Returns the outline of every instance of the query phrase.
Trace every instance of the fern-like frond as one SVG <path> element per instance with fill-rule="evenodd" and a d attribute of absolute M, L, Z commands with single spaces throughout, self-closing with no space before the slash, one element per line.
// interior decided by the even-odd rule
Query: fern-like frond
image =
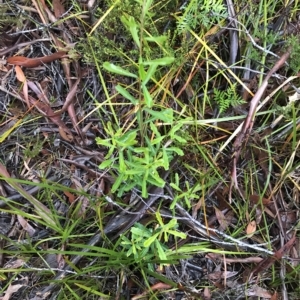
<path fill-rule="evenodd" d="M 224 91 L 221 91 L 217 89 L 214 89 L 214 99 L 218 105 L 220 114 L 224 112 L 231 106 L 231 107 L 235 107 L 239 105 L 244 104 L 245 102 L 236 92 L 236 84 L 233 84 Z"/>

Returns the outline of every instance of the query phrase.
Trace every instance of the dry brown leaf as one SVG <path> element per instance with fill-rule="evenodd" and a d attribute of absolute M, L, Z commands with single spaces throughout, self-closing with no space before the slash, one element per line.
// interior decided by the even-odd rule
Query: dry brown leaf
<path fill-rule="evenodd" d="M 82 78 L 78 78 L 74 84 L 72 86 L 67 96 L 64 104 L 61 110 L 52 114 L 53 115 L 49 114 L 48 116 L 49 118 L 52 117 L 54 118 L 60 116 L 62 112 L 68 111 L 71 121 L 75 129 L 79 136 L 83 135 L 82 134 L 82 133 L 78 126 L 77 122 L 77 118 L 75 110 L 73 101 L 77 91 L 78 85 L 81 79 Z"/>
<path fill-rule="evenodd" d="M 276 292 L 272 295 L 271 300 L 275 300 L 279 299 L 278 296 L 277 292 Z"/>
<path fill-rule="evenodd" d="M 35 229 L 29 224 L 27 220 L 25 220 L 22 216 L 18 215 L 17 217 L 19 222 L 24 230 L 27 232 L 30 237 L 32 237 L 35 233 Z"/>
<path fill-rule="evenodd" d="M 205 287 L 204 290 L 203 295 L 205 300 L 210 300 L 211 299 L 211 295 L 209 287 Z"/>
<path fill-rule="evenodd" d="M 48 63 L 58 59 L 64 58 L 68 57 L 65 51 L 59 51 L 57 52 L 47 56 L 33 58 L 29 58 L 21 56 L 8 57 L 7 61 L 8 63 L 13 65 L 26 67 L 29 68 L 34 68 L 39 66 L 45 63 Z"/>
<path fill-rule="evenodd" d="M 172 286 L 161 282 L 160 282 L 156 284 L 155 284 L 149 288 L 153 291 L 165 289 L 169 289 L 173 287 Z M 141 297 L 146 295 L 150 292 L 146 291 L 141 294 L 135 296 L 130 299 L 135 300 L 142 298 Z"/>
<path fill-rule="evenodd" d="M 256 230 L 256 221 L 253 221 L 249 222 L 246 229 L 246 233 L 248 237 L 252 237 Z"/>
<path fill-rule="evenodd" d="M 75 200 L 76 199 L 75 195 L 68 191 L 64 191 L 64 194 L 68 197 L 69 203 L 71 203 L 72 204 Z"/>
<path fill-rule="evenodd" d="M 290 210 L 292 211 L 280 211 L 279 214 L 282 224 L 283 229 L 286 231 L 287 231 L 293 227 L 297 222 L 297 219 L 298 211 L 294 211 Z"/>
<path fill-rule="evenodd" d="M 48 117 L 55 117 L 60 115 L 64 112 L 68 110 L 68 108 L 73 102 L 75 96 L 77 92 L 77 88 L 80 81 L 80 78 L 76 80 L 76 81 L 69 92 L 63 105 L 62 109 L 56 112 L 51 115 L 49 113 Z M 30 87 L 32 88 L 34 84 L 30 82 Z M 75 113 L 75 117 L 76 119 L 76 115 Z M 70 116 L 73 117 L 74 120 L 74 116 Z"/>
<path fill-rule="evenodd" d="M 262 210 L 260 208 L 256 207 L 255 214 L 255 218 L 256 224 L 260 224 L 263 214 L 262 215 Z"/>
<path fill-rule="evenodd" d="M 270 299 L 272 297 L 271 293 L 266 290 L 267 289 L 262 288 L 257 285 L 254 285 L 246 291 L 245 294 L 250 297 L 257 296 L 255 297 L 260 297 Z"/>
<path fill-rule="evenodd" d="M 260 196 L 258 195 L 253 194 L 252 196 L 251 194 L 249 198 L 252 205 L 258 204 L 260 199 Z M 271 200 L 267 198 L 262 197 L 262 201 L 261 199 L 263 205 L 266 206 L 270 204 L 271 202 Z"/>
<path fill-rule="evenodd" d="M 30 108 L 29 98 L 28 91 L 28 87 L 27 80 L 25 80 L 25 82 L 23 84 L 23 92 L 26 103 L 28 107 L 29 110 Z"/>
<path fill-rule="evenodd" d="M 26 103 L 28 107 L 29 110 L 30 108 L 29 100 L 28 97 L 28 86 L 25 74 L 24 73 L 20 67 L 21 66 L 15 66 L 15 70 L 17 79 L 23 84 L 23 91 L 24 97 L 26 101 Z"/>
<path fill-rule="evenodd" d="M 62 5 L 62 1 L 60 0 L 54 0 L 52 1 L 54 12 L 54 14 L 57 19 L 61 17 L 65 12 L 64 6 Z"/>
<path fill-rule="evenodd" d="M 23 83 L 26 81 L 26 78 L 24 73 L 20 67 L 21 66 L 16 66 L 15 68 L 16 76 L 19 81 Z"/>
<path fill-rule="evenodd" d="M 266 258 L 263 260 L 255 267 L 250 276 L 251 279 L 252 275 L 257 274 L 261 272 L 266 270 L 272 266 L 276 261 L 281 259 L 285 253 L 287 253 L 292 247 L 296 239 L 295 236 L 289 240 L 284 246 L 277 251 L 275 252 L 274 256 L 273 256 Z"/>
<path fill-rule="evenodd" d="M 0 300 L 9 300 L 11 298 L 12 294 L 17 292 L 18 290 L 24 286 L 26 286 L 28 283 L 28 278 L 26 277 L 21 281 L 25 281 L 21 284 L 14 284 L 13 286 L 11 283 L 5 292 L 5 296 L 4 297 L 0 297 Z"/>
<path fill-rule="evenodd" d="M 29 100 L 31 104 L 35 106 L 43 115 L 44 116 L 48 118 L 55 124 L 62 128 L 64 132 L 71 136 L 73 141 L 73 136 L 70 130 L 69 129 L 61 119 L 59 115 L 56 115 L 50 106 L 46 103 L 44 103 L 34 99 L 33 97 L 29 96 Z M 31 89 L 31 86 L 34 84 L 30 81 L 28 81 L 28 85 Z"/>
<path fill-rule="evenodd" d="M 19 268 L 24 265 L 27 261 L 19 258 L 20 259 L 12 260 L 9 261 L 5 264 L 4 269 L 15 269 Z"/>
<path fill-rule="evenodd" d="M 230 278 L 238 274 L 238 272 L 236 271 L 218 271 L 211 273 L 207 275 L 207 276 L 209 280 L 217 280 Z"/>
<path fill-rule="evenodd" d="M 229 223 L 226 217 L 223 213 L 222 211 L 215 207 L 215 211 L 216 217 L 220 225 L 219 231 L 220 229 L 220 231 L 224 231 L 228 228 L 229 224 Z"/>
<path fill-rule="evenodd" d="M 59 253 L 58 255 L 57 253 L 56 261 L 59 269 L 63 269 L 66 264 L 66 262 L 64 258 L 64 255 L 63 255 Z M 61 252 L 66 251 L 66 249 L 65 245 L 62 245 L 61 249 L 59 250 L 63 251 Z"/>
<path fill-rule="evenodd" d="M 77 217 L 85 218 L 87 209 L 90 205 L 90 200 L 86 197 L 83 196 L 80 200 L 80 208 L 77 213 Z"/>
<path fill-rule="evenodd" d="M 60 126 L 59 127 L 59 133 L 63 140 L 64 138 L 64 140 L 69 142 L 73 141 L 73 137 L 72 135 L 68 135 L 64 129 Z"/>

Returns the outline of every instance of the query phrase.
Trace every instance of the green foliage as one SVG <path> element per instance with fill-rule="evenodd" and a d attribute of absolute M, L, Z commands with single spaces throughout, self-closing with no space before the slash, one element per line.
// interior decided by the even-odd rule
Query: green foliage
<path fill-rule="evenodd" d="M 178 201 L 184 200 L 184 201 L 186 205 L 190 210 L 191 206 L 191 203 L 193 199 L 197 199 L 200 197 L 195 193 L 201 190 L 201 188 L 200 184 L 196 184 L 193 188 L 191 188 L 188 181 L 185 182 L 185 190 L 181 189 L 180 187 L 179 180 L 179 176 L 177 172 L 175 175 L 175 182 L 170 183 L 170 186 L 176 191 L 174 197 L 174 199 L 171 204 L 170 209 L 174 209 L 175 206 Z"/>
<path fill-rule="evenodd" d="M 287 42 L 287 46 L 291 46 L 292 50 L 290 57 L 290 65 L 291 69 L 295 72 L 299 72 L 300 66 L 300 48 L 299 37 L 296 35 L 292 35 L 288 38 Z"/>
<path fill-rule="evenodd" d="M 35 140 L 26 143 L 26 147 L 24 150 L 24 156 L 27 158 L 33 158 L 35 157 L 39 154 L 43 147 L 44 141 L 40 140 L 39 135 L 37 135 Z"/>
<path fill-rule="evenodd" d="M 181 33 L 189 29 L 195 30 L 200 23 L 204 28 L 208 28 L 213 25 L 219 23 L 223 19 L 227 17 L 226 8 L 222 0 L 208 0 L 204 1 L 196 0 L 192 0 L 190 1 L 186 1 L 184 5 L 181 8 L 184 12 L 177 24 L 178 31 Z M 188 6 L 185 5 L 188 3 Z"/>
<path fill-rule="evenodd" d="M 138 130 L 131 130 L 125 132 L 120 128 L 115 131 L 109 122 L 107 126 L 106 131 L 110 138 L 104 139 L 96 138 L 96 142 L 100 145 L 106 146 L 109 150 L 105 160 L 98 168 L 103 169 L 110 167 L 118 172 L 117 178 L 112 188 L 112 192 L 118 191 L 118 196 L 122 196 L 124 192 L 131 190 L 134 187 L 140 187 L 142 190 L 142 196 L 147 198 L 147 188 L 149 184 L 161 187 L 165 184 L 164 180 L 159 176 L 158 169 L 163 167 L 167 171 L 174 154 L 183 155 L 182 149 L 175 147 L 167 147 L 162 145 L 171 139 L 183 144 L 185 141 L 177 132 L 182 126 L 180 123 L 174 126 L 167 135 L 161 135 L 153 122 L 148 122 L 151 129 L 152 140 L 145 136 L 145 146 L 138 146 L 137 134 Z M 165 114 L 172 111 L 167 109 L 160 112 L 153 111 L 156 120 L 159 118 L 165 119 Z M 116 151 L 116 155 L 112 154 Z"/>
<path fill-rule="evenodd" d="M 139 56 L 138 61 L 134 63 L 134 67 L 130 71 L 119 65 L 108 62 L 103 62 L 103 68 L 111 73 L 125 77 L 136 79 L 138 87 L 135 89 L 141 92 L 137 96 L 119 84 L 115 89 L 126 99 L 135 106 L 137 128 L 131 128 L 127 129 L 121 128 L 115 128 L 108 122 L 105 130 L 108 138 L 104 139 L 99 138 L 95 139 L 97 143 L 108 148 L 106 159 L 99 167 L 103 169 L 110 167 L 117 172 L 116 180 L 112 188 L 112 192 L 118 191 L 118 196 L 122 196 L 124 192 L 128 191 L 135 187 L 141 188 L 143 197 L 148 197 L 147 191 L 148 185 L 153 185 L 163 187 L 165 183 L 163 179 L 159 176 L 158 170 L 162 168 L 168 171 L 170 162 L 174 155 L 183 155 L 183 151 L 178 147 L 169 145 L 173 143 L 180 145 L 187 143 L 185 139 L 181 137 L 180 130 L 182 126 L 182 122 L 174 120 L 173 111 L 171 108 L 164 108 L 158 107 L 155 103 L 148 87 L 152 82 L 157 73 L 174 62 L 174 57 L 166 55 L 153 59 L 149 59 L 149 53 L 144 51 L 148 43 L 154 43 L 159 45 L 166 40 L 165 36 L 160 35 L 156 36 L 148 34 L 142 34 L 144 26 L 148 22 L 152 15 L 150 9 L 152 2 L 151 0 L 140 1 L 141 7 L 141 18 L 137 20 L 133 17 L 126 14 L 120 16 L 123 25 L 131 35 L 132 39 L 139 51 Z M 170 130 L 164 134 L 160 132 L 155 124 L 159 121 L 167 123 L 172 126 Z"/>
<path fill-rule="evenodd" d="M 176 8 L 175 0 L 164 1 L 154 5 L 148 1 L 124 0 L 120 1 L 116 4 L 111 0 L 104 0 L 100 7 L 98 7 L 95 17 L 97 19 L 101 18 L 112 4 L 116 5 L 107 18 L 104 19 L 99 27 L 92 35 L 87 38 L 82 38 L 81 42 L 77 45 L 77 49 L 84 55 L 84 60 L 89 63 L 95 63 L 95 58 L 91 51 L 92 48 L 99 64 L 103 64 L 106 61 L 118 61 L 118 65 L 123 65 L 129 61 L 137 61 L 139 57 L 139 50 L 134 44 L 139 43 L 139 36 L 142 31 L 147 33 L 142 45 L 144 54 L 147 59 L 154 59 L 160 57 L 166 51 L 171 54 L 174 52 L 172 45 L 169 45 L 169 39 L 164 29 L 168 20 L 168 15 L 172 9 Z M 153 41 L 152 37 L 160 36 L 165 37 L 159 41 Z M 134 28 L 130 26 L 131 22 L 137 22 Z"/>
<path fill-rule="evenodd" d="M 236 92 L 236 84 L 234 84 L 230 86 L 224 91 L 219 90 L 215 88 L 214 91 L 214 99 L 218 105 L 220 114 L 226 111 L 230 106 L 234 107 L 245 103 L 245 102 Z"/>
<path fill-rule="evenodd" d="M 8 25 L 15 26 L 21 26 L 22 22 L 22 18 L 12 16 L 12 13 L 9 13 L 10 9 L 10 6 L 3 3 L 1 3 L 0 8 L 0 29 Z"/>
<path fill-rule="evenodd" d="M 146 262 L 154 259 L 158 259 L 166 262 L 169 258 L 167 253 L 167 249 L 168 249 L 164 243 L 168 242 L 170 236 L 177 237 L 183 239 L 187 238 L 184 233 L 177 231 L 177 219 L 175 218 L 172 219 L 167 223 L 165 225 L 159 212 L 156 212 L 156 218 L 159 224 L 154 230 L 152 228 L 148 228 L 141 224 L 137 222 L 131 229 L 131 239 L 129 239 L 125 236 L 122 236 L 122 240 L 121 244 L 127 252 L 127 257 L 133 256 L 136 262 L 140 262 L 142 261 Z"/>

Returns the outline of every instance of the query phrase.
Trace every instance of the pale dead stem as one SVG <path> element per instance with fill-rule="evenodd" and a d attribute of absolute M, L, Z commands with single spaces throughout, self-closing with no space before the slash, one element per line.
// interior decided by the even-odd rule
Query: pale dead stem
<path fill-rule="evenodd" d="M 231 175 L 231 181 L 229 193 L 229 199 L 231 203 L 232 190 L 233 186 L 237 189 L 243 198 L 243 193 L 239 190 L 237 179 L 237 173 L 236 169 L 242 146 L 243 143 L 246 144 L 254 123 L 255 113 L 260 100 L 268 85 L 268 82 L 272 75 L 280 69 L 285 63 L 289 57 L 291 52 L 291 48 L 289 48 L 280 58 L 273 67 L 267 74 L 261 85 L 255 94 L 251 101 L 249 111 L 247 116 L 243 124 L 242 128 L 237 137 L 233 145 L 234 152 L 233 155 L 233 163 Z"/>

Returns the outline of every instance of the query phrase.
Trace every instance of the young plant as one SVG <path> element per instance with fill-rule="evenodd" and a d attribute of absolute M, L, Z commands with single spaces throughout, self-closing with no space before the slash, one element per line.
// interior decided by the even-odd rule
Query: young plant
<path fill-rule="evenodd" d="M 204 1 L 194 0 L 190 0 L 192 1 L 187 1 L 182 5 L 180 9 L 183 10 L 183 14 L 177 23 L 177 27 L 180 33 L 182 33 L 186 30 L 190 29 L 195 30 L 200 23 L 202 27 L 208 28 L 218 23 L 223 19 L 227 17 L 226 8 L 223 1 L 217 0 L 208 0 Z"/>
<path fill-rule="evenodd" d="M 215 88 L 214 91 L 214 95 L 215 93 L 214 99 L 217 103 L 219 107 L 219 112 L 220 114 L 226 111 L 230 106 L 233 107 L 246 103 L 236 92 L 236 84 L 232 84 L 234 85 L 230 86 L 224 91 L 219 90 Z"/>
<path fill-rule="evenodd" d="M 122 240 L 121 244 L 127 251 L 127 256 L 133 256 L 136 262 L 142 261 L 146 262 L 151 260 L 157 258 L 161 261 L 166 261 L 171 257 L 168 257 L 166 250 L 168 249 L 164 243 L 169 241 L 170 236 L 177 237 L 184 239 L 187 237 L 184 233 L 177 231 L 177 219 L 175 218 L 172 219 L 167 223 L 165 225 L 159 212 L 156 212 L 156 218 L 159 224 L 154 230 L 152 228 L 148 228 L 141 224 L 137 222 L 131 229 L 131 239 L 129 239 L 125 236 L 122 236 Z"/>
<path fill-rule="evenodd" d="M 135 45 L 139 50 L 139 60 L 134 64 L 135 70 L 129 70 L 115 64 L 108 62 L 103 63 L 103 68 L 112 73 L 136 80 L 137 90 L 140 93 L 134 94 L 119 84 L 116 87 L 117 92 L 135 106 L 136 116 L 135 120 L 137 124 L 134 129 L 130 128 L 113 128 L 110 122 L 105 129 L 108 138 L 104 139 L 99 138 L 95 139 L 97 143 L 108 148 L 108 153 L 105 158 L 106 159 L 99 167 L 102 169 L 109 167 L 117 171 L 117 175 L 116 180 L 112 188 L 112 192 L 118 191 L 118 196 L 122 196 L 124 192 L 131 190 L 134 187 L 140 187 L 142 191 L 142 197 L 147 197 L 147 190 L 149 185 L 153 185 L 163 187 L 165 182 L 159 175 L 158 169 L 163 168 L 168 171 L 170 161 L 175 154 L 183 156 L 183 151 L 178 147 L 171 147 L 172 141 L 179 145 L 186 143 L 186 140 L 180 136 L 180 129 L 183 124 L 179 121 L 174 125 L 173 109 L 156 106 L 150 91 L 149 86 L 154 77 L 164 68 L 173 63 L 175 57 L 169 56 L 164 56 L 160 58 L 149 59 L 149 43 L 154 43 L 160 46 L 166 38 L 165 36 L 154 36 L 144 30 L 144 25 L 151 16 L 150 10 L 152 4 L 152 0 L 140 1 L 139 2 L 142 11 L 140 20 L 136 21 L 134 17 L 124 14 L 121 18 L 122 23 L 129 32 Z M 164 135 L 161 134 L 156 125 L 157 121 L 162 121 L 171 125 L 172 129 Z"/>
<path fill-rule="evenodd" d="M 177 132 L 183 124 L 179 123 L 172 128 L 169 133 L 165 135 L 161 135 L 153 122 L 148 121 L 151 132 L 153 138 L 151 139 L 145 136 L 145 145 L 142 147 L 138 146 L 137 135 L 137 130 L 130 130 L 124 134 L 121 129 L 114 130 L 109 122 L 105 131 L 110 137 L 106 139 L 96 138 L 96 142 L 101 145 L 108 147 L 109 151 L 105 158 L 106 159 L 99 167 L 101 170 L 110 167 L 118 172 L 118 176 L 112 187 L 112 192 L 118 191 L 118 196 L 122 196 L 124 192 L 128 191 L 135 187 L 140 187 L 142 190 L 142 197 L 148 197 L 147 188 L 149 184 L 161 187 L 165 184 L 164 180 L 159 176 L 158 169 L 163 167 L 165 170 L 169 170 L 169 164 L 175 154 L 179 155 L 183 155 L 183 151 L 177 147 L 166 146 L 170 140 L 179 142 L 182 144 L 186 142 Z M 160 113 L 156 112 L 157 118 Z M 116 152 L 116 156 L 111 155 Z"/>
<path fill-rule="evenodd" d="M 187 208 L 191 209 L 191 203 L 193 199 L 199 199 L 199 195 L 195 194 L 200 191 L 202 189 L 201 188 L 200 184 L 196 184 L 193 188 L 191 187 L 190 186 L 188 181 L 185 182 L 186 187 L 183 191 L 179 186 L 179 176 L 177 172 L 175 175 L 175 182 L 170 183 L 170 186 L 176 191 L 174 197 L 174 199 L 171 204 L 170 209 L 174 209 L 174 206 L 175 208 L 177 202 L 181 200 L 184 200 L 185 204 L 186 204 Z"/>

